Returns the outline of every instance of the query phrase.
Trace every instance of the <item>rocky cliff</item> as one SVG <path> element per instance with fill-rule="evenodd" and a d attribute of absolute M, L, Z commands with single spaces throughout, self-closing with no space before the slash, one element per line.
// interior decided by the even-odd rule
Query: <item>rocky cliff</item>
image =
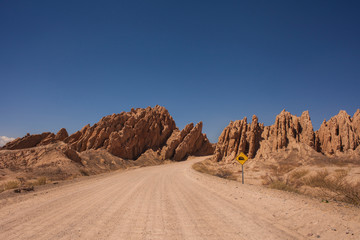
<path fill-rule="evenodd" d="M 187 125 L 182 131 L 179 131 L 173 119 L 165 108 L 160 106 L 156 106 L 153 108 L 149 107 L 145 109 L 133 109 L 129 112 L 124 112 L 103 117 L 100 121 L 92 126 L 87 125 L 77 132 L 69 136 L 65 129 L 61 129 L 56 135 L 50 132 L 33 135 L 28 135 L 22 138 L 19 138 L 5 145 L 3 149 L 11 150 L 28 148 L 45 145 L 61 141 L 65 143 L 72 149 L 78 152 L 81 152 L 92 149 L 104 149 L 113 155 L 125 159 L 130 159 L 134 160 L 138 158 L 149 149 L 153 150 L 161 159 L 171 159 L 179 161 L 190 155 L 205 155 L 212 154 L 214 149 L 208 140 L 205 134 L 202 134 L 202 121 L 195 126 L 192 124 Z"/>
<path fill-rule="evenodd" d="M 248 154 L 249 158 L 253 158 L 258 154 L 260 155 L 264 153 L 274 152 L 280 149 L 287 148 L 289 144 L 302 144 L 308 149 L 312 149 L 325 154 L 330 155 L 345 152 L 349 150 L 355 150 L 360 144 L 360 110 L 357 111 L 352 118 L 344 111 L 340 111 L 339 114 L 329 120 L 328 122 L 324 121 L 319 130 L 314 132 L 312 123 L 308 111 L 303 112 L 300 118 L 283 110 L 276 118 L 275 123 L 268 127 L 258 123 L 258 118 L 253 116 L 251 124 L 248 124 L 246 118 L 232 122 L 225 128 L 219 138 L 215 153 L 215 158 L 217 161 L 224 160 L 232 160 L 241 152 Z"/>
<path fill-rule="evenodd" d="M 333 117 L 328 121 L 324 120 L 316 134 L 316 144 L 315 149 L 319 152 L 327 154 L 334 154 L 342 152 L 346 152 L 348 150 L 355 150 L 360 144 L 360 110 L 357 111 L 352 118 L 344 111 L 340 111 L 339 114 Z"/>
<path fill-rule="evenodd" d="M 2 149 L 12 150 L 21 149 L 31 148 L 33 147 L 46 145 L 52 143 L 54 143 L 58 141 L 63 141 L 68 135 L 67 130 L 63 128 L 59 130 L 59 131 L 56 135 L 50 132 L 45 132 L 41 134 L 37 134 L 31 135 L 29 133 L 25 136 L 21 138 L 18 138 L 13 141 L 7 143 Z"/>

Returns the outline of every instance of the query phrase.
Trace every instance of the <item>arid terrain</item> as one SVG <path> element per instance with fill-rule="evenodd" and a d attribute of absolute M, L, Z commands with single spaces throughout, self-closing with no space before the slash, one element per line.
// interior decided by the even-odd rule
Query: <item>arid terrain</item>
<path fill-rule="evenodd" d="M 264 127 L 254 115 L 250 124 L 246 118 L 232 122 L 223 130 L 216 144 L 211 144 L 202 130 L 202 122 L 188 124 L 181 130 L 177 129 L 175 122 L 164 107 L 156 106 L 106 116 L 93 126 L 87 125 L 70 136 L 64 128 L 57 133 L 27 134 L 8 143 L 0 149 L 0 239 L 316 239 L 360 239 L 360 109 L 352 117 L 343 111 L 322 124 L 319 130 L 314 131 L 308 111 L 297 117 L 284 110 L 277 116 L 273 125 Z M 249 159 L 245 164 L 245 184 L 241 184 L 241 166 L 234 158 L 242 152 L 248 155 Z"/>
<path fill-rule="evenodd" d="M 299 195 L 261 187 L 222 179 L 194 171 L 191 167 L 194 162 L 204 160 L 203 157 L 182 162 L 138 169 L 85 178 L 77 182 L 15 197 L 1 200 L 0 219 L 0 239 L 7 239 L 318 239 L 360 239 L 360 212 L 359 208 L 337 203 L 326 203 Z"/>

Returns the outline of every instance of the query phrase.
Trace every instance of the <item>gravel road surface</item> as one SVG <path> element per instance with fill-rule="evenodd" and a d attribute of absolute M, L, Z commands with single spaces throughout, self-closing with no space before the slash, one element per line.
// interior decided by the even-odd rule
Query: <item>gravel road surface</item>
<path fill-rule="evenodd" d="M 192 164 L 205 158 L 193 158 L 188 161 L 107 174 L 83 179 L 74 183 L 26 194 L 20 199 L 14 198 L 0 203 L 0 239 L 127 239 L 257 239 L 360 239 L 360 212 L 358 208 L 338 203 L 324 203 L 319 200 L 298 195 L 227 180 L 196 172 L 191 168 Z"/>

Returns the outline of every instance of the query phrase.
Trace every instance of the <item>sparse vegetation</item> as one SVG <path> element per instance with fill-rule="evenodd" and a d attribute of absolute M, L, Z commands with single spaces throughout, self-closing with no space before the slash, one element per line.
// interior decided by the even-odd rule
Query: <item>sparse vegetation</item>
<path fill-rule="evenodd" d="M 236 178 L 230 170 L 224 169 L 218 169 L 215 174 L 215 176 L 216 176 L 227 179 L 232 180 L 236 180 Z"/>
<path fill-rule="evenodd" d="M 20 182 L 18 181 L 9 181 L 5 183 L 4 183 L 1 189 L 4 191 L 4 190 L 8 190 L 18 188 L 20 186 Z"/>
<path fill-rule="evenodd" d="M 273 174 L 272 176 L 267 175 L 263 176 L 263 184 L 270 188 L 292 192 L 301 193 L 300 188 L 303 186 L 319 189 L 321 191 L 316 191 L 319 197 L 341 201 L 349 203 L 356 205 L 360 205 L 360 183 L 354 184 L 350 184 L 346 179 L 347 174 L 348 176 L 348 171 L 343 169 L 336 169 L 332 175 L 326 170 L 319 171 L 307 177 L 305 177 L 309 174 L 309 170 L 300 170 L 294 171 L 286 175 Z M 279 171 L 275 171 L 275 173 L 279 173 Z"/>
<path fill-rule="evenodd" d="M 89 176 L 90 175 L 86 170 L 82 169 L 80 169 L 80 172 L 82 176 Z"/>
<path fill-rule="evenodd" d="M 295 179 L 290 177 L 285 178 L 277 176 L 272 177 L 268 175 L 267 175 L 263 177 L 263 184 L 269 187 L 269 188 L 281 190 L 291 192 L 299 193 L 301 192 L 297 189 L 302 185 L 300 181 L 296 181 L 299 179 Z"/>
<path fill-rule="evenodd" d="M 215 175 L 215 171 L 209 167 L 210 163 L 208 160 L 204 160 L 206 161 L 198 162 L 192 165 L 192 167 L 193 169 L 202 173 L 210 174 L 211 175 Z"/>
<path fill-rule="evenodd" d="M 309 170 L 302 169 L 304 170 L 299 170 L 295 171 L 290 174 L 290 177 L 294 179 L 299 179 L 303 177 L 309 173 Z"/>
<path fill-rule="evenodd" d="M 213 164 L 211 160 L 209 159 L 207 160 L 193 164 L 192 168 L 197 171 L 211 175 L 219 177 L 226 179 L 232 180 L 236 180 L 236 176 L 230 170 L 212 166 Z"/>
<path fill-rule="evenodd" d="M 331 199 L 343 201 L 349 203 L 356 205 L 360 205 L 360 183 L 355 184 L 351 184 L 344 178 L 348 175 L 347 171 L 337 171 L 332 177 L 327 170 L 317 172 L 315 175 L 309 177 L 305 180 L 306 185 L 317 188 L 321 189 L 324 196 Z"/>
<path fill-rule="evenodd" d="M 47 182 L 47 178 L 45 177 L 40 177 L 40 179 L 39 177 L 35 183 L 37 184 L 35 185 L 45 185 Z"/>

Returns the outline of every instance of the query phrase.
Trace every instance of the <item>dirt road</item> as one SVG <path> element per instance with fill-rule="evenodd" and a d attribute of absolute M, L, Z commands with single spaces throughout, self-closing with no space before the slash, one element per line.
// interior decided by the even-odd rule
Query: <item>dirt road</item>
<path fill-rule="evenodd" d="M 184 162 L 137 169 L 83 180 L 75 183 L 48 190 L 39 191 L 28 195 L 23 200 L 4 204 L 0 208 L 0 239 L 142 239 L 318 239 L 360 239 L 360 212 L 358 208 L 340 206 L 336 203 L 321 203 L 321 201 L 293 194 L 226 180 L 202 174 L 190 168 L 193 163 L 202 158 L 198 158 Z"/>

